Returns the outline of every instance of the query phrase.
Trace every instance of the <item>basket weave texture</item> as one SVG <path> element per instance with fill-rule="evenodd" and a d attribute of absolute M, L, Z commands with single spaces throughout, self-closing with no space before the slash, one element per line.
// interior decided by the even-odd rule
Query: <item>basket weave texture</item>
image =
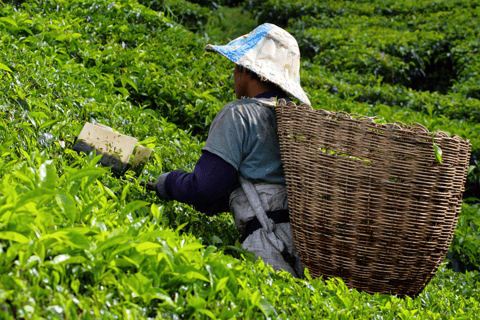
<path fill-rule="evenodd" d="M 371 118 L 312 109 L 306 105 L 297 106 L 292 102 L 281 101 L 276 110 L 281 151 L 286 177 L 290 217 L 295 243 L 303 264 L 313 277 L 341 277 L 348 287 L 371 293 L 395 294 L 401 297 L 418 295 L 435 274 L 450 245 L 460 210 L 470 155 L 471 142 L 456 136 L 451 137 L 440 131 L 431 133 L 420 124 L 378 124 Z M 437 163 L 432 141 L 441 148 L 443 161 Z"/>

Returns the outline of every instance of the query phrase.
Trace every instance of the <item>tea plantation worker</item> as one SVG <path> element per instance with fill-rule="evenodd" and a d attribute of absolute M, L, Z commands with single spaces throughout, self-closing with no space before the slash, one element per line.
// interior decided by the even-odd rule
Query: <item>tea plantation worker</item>
<path fill-rule="evenodd" d="M 294 37 L 278 26 L 268 23 L 259 26 L 248 34 L 240 37 L 223 46 L 207 45 L 206 50 L 218 53 L 236 64 L 234 71 L 234 87 L 237 100 L 225 105 L 214 118 L 201 156 L 196 164 L 193 172 L 189 173 L 182 170 L 176 170 L 159 176 L 153 188 L 161 199 L 178 201 L 192 205 L 199 211 L 210 215 L 218 213 L 231 211 L 234 216 L 236 227 L 242 235 L 242 247 L 253 252 L 276 270 L 285 270 L 297 277 L 303 277 L 303 269 L 294 244 L 289 220 L 285 176 L 281 159 L 276 118 L 274 109 L 277 99 L 287 98 L 287 93 L 310 106 L 310 102 L 300 84 L 300 54 L 298 45 Z"/>

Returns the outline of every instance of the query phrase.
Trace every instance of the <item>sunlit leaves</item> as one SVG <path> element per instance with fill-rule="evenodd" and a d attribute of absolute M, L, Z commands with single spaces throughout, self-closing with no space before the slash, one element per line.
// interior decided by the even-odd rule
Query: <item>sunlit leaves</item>
<path fill-rule="evenodd" d="M 69 195 L 65 194 L 58 194 L 54 197 L 56 197 L 56 201 L 59 206 L 60 207 L 62 212 L 71 222 L 75 222 L 77 215 L 77 210 L 74 199 Z"/>
<path fill-rule="evenodd" d="M 339 280 L 312 280 L 306 270 L 306 280 L 294 279 L 284 273 L 277 273 L 242 249 L 230 213 L 208 218 L 184 204 L 162 201 L 139 185 L 142 180 L 154 181 L 159 174 L 176 169 L 192 170 L 201 150 L 208 126 L 219 109 L 234 98 L 230 61 L 203 51 L 206 39 L 185 29 L 173 20 L 177 15 L 197 31 L 209 10 L 184 1 L 148 2 L 150 9 L 130 0 L 48 1 L 5 4 L 0 21 L 0 318 L 79 318 L 258 319 L 368 318 L 372 319 L 474 317 L 479 311 L 478 272 L 456 275 L 441 268 L 439 274 L 418 298 L 402 300 L 392 296 L 369 295 L 350 290 Z M 382 79 L 371 75 L 359 76 L 353 73 L 331 74 L 317 65 L 311 65 L 301 76 L 309 82 L 306 88 L 316 105 L 407 122 L 418 121 L 430 128 L 437 127 L 472 135 L 472 124 L 440 116 L 438 105 L 444 105 L 445 97 L 415 94 L 382 84 Z M 100 167 L 101 155 L 77 154 L 70 149 L 85 121 L 102 123 L 135 138 L 155 150 L 140 176 L 114 177 L 108 168 Z M 474 259 L 478 254 L 476 233 L 470 232 L 477 223 L 477 208 L 463 207 L 469 218 L 460 218 L 453 249 Z M 389 66 L 402 67 L 398 60 L 387 61 L 375 52 L 371 60 L 360 59 L 348 63 L 368 63 L 368 68 L 379 62 L 386 73 Z M 399 100 L 414 104 L 411 109 L 391 107 L 392 103 Z M 363 103 L 358 100 L 380 96 L 379 103 Z M 469 108 L 474 103 L 458 100 L 449 110 L 463 104 Z M 420 101 L 430 101 L 423 110 Z M 473 144 L 478 148 L 477 137 L 472 136 Z M 438 102 L 433 108 L 430 102 L 435 98 Z"/>
<path fill-rule="evenodd" d="M 435 154 L 435 158 L 437 162 L 441 163 L 442 161 L 442 152 L 441 148 L 434 143 L 433 142 L 433 146 Z"/>
<path fill-rule="evenodd" d="M 19 233 L 10 231 L 2 231 L 4 232 L 0 232 L 0 239 L 14 241 L 14 242 L 23 243 L 28 243 L 29 241 L 29 239 L 23 235 Z"/>
<path fill-rule="evenodd" d="M 13 72 L 10 68 L 5 65 L 1 63 L 0 64 L 0 70 L 8 71 L 9 72 Z"/>

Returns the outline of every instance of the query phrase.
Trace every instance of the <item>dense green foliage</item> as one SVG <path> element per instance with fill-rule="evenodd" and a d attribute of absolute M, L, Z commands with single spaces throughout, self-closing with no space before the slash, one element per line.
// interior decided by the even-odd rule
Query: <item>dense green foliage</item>
<path fill-rule="evenodd" d="M 184 128 L 192 128 L 194 133 L 205 134 L 207 126 L 221 107 L 221 101 L 231 99 L 233 95 L 226 86 L 231 68 L 226 62 L 203 59 L 203 45 L 196 36 L 170 20 L 163 14 L 130 2 L 113 4 L 88 2 L 68 2 L 59 7 L 55 2 L 42 2 L 38 4 L 23 4 L 30 10 L 39 12 L 33 20 L 27 10 L 15 11 L 11 8 L 3 12 L 10 17 L 0 22 L 6 32 L 2 37 L 2 60 L 15 75 L 5 74 L 6 80 L 18 79 L 15 81 L 1 81 L 6 100 L 13 104 L 30 98 L 34 100 L 46 95 L 56 100 L 61 99 L 66 103 L 78 106 L 78 111 L 87 114 L 92 113 L 99 104 L 110 104 L 108 92 L 120 93 L 135 105 L 157 109 L 164 117 Z M 56 21 L 42 14 L 54 10 Z M 125 18 L 126 24 L 117 24 L 119 15 Z M 87 96 L 91 103 L 85 102 Z"/>
<path fill-rule="evenodd" d="M 175 319 L 204 318 L 280 318 L 471 319 L 480 315 L 479 272 L 455 273 L 443 267 L 419 297 L 402 299 L 386 295 L 371 295 L 347 289 L 341 280 L 298 280 L 285 273 L 276 273 L 241 248 L 230 214 L 208 217 L 181 203 L 161 201 L 138 183 L 173 169 L 192 170 L 214 115 L 233 97 L 232 64 L 202 50 L 207 41 L 224 42 L 249 30 L 250 26 L 234 25 L 237 30 L 219 31 L 242 11 L 209 5 L 205 2 L 101 0 L 74 1 L 32 0 L 21 4 L 16 1 L 0 2 L 0 213 L 0 317 L 5 318 L 158 318 Z M 468 51 L 476 48 L 469 36 L 477 4 L 461 1 L 444 1 L 431 8 L 422 1 L 354 2 L 280 1 L 244 1 L 245 8 L 254 5 L 262 20 L 268 11 L 295 34 L 307 56 L 302 67 L 302 82 L 315 107 L 380 116 L 388 121 L 421 122 L 431 130 L 439 129 L 471 139 L 475 150 L 480 149 L 476 58 Z M 135 137 L 155 150 L 141 177 L 126 176 L 119 179 L 98 165 L 99 157 L 79 155 L 69 149 L 85 121 L 102 123 Z M 458 37 L 448 48 L 457 54 L 452 62 L 462 66 L 455 83 L 443 90 L 448 75 L 442 75 L 433 88 L 415 86 L 415 70 L 426 70 L 429 43 L 444 43 L 443 33 Z M 479 206 L 473 198 L 463 208 L 450 252 L 452 260 L 480 268 Z M 431 31 L 434 14 L 449 20 L 446 10 L 467 10 L 464 17 L 442 26 L 444 33 Z M 414 13 L 426 25 L 419 36 L 405 17 Z M 359 55 L 353 55 L 347 45 L 346 33 L 357 34 Z M 478 163 L 472 163 L 469 178 L 471 187 L 478 181 Z M 368 28 L 384 45 L 370 43 L 362 28 Z M 379 21 L 383 21 L 394 31 L 378 35 Z M 404 58 L 398 50 L 401 43 L 409 50 Z M 351 26 L 343 34 L 337 30 L 346 24 Z M 393 41 L 392 33 L 403 41 Z M 217 4 L 233 4 L 227 0 Z M 383 52 L 385 61 L 376 52 Z"/>

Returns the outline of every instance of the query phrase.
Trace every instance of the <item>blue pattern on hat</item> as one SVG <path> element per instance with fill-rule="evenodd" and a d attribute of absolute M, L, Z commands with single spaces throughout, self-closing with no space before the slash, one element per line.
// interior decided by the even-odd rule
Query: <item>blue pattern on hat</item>
<path fill-rule="evenodd" d="M 246 37 L 241 37 L 232 41 L 226 45 L 222 46 L 212 46 L 212 50 L 216 51 L 226 57 L 230 60 L 235 63 L 247 53 L 250 50 L 256 46 L 264 37 L 267 33 L 275 27 L 274 25 L 266 23 L 267 24 L 263 24 L 254 30 Z"/>

